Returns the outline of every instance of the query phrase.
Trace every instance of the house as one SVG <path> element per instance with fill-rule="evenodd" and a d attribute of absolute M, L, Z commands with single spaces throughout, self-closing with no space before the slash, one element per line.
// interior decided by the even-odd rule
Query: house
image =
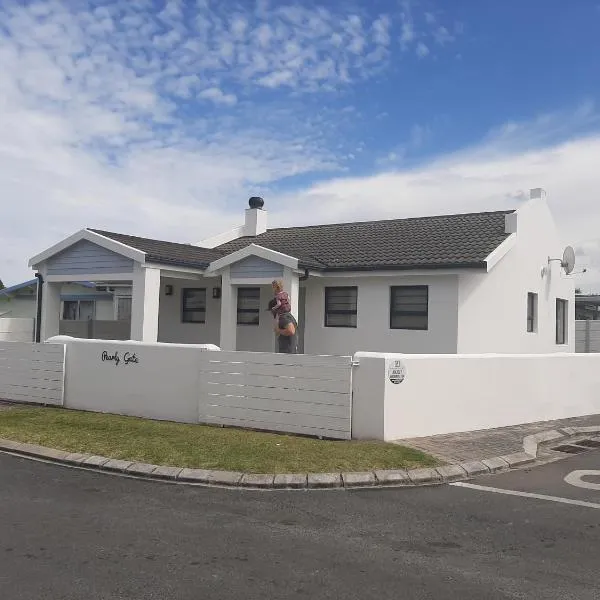
<path fill-rule="evenodd" d="M 592 295 L 576 294 L 575 301 L 576 320 L 600 320 L 600 295 Z"/>
<path fill-rule="evenodd" d="M 563 244 L 541 190 L 536 189 L 522 206 L 514 210 L 377 221 L 269 229 L 263 199 L 251 198 L 243 226 L 195 244 L 174 243 L 85 228 L 32 258 L 29 263 L 43 278 L 41 337 L 45 339 L 59 332 L 61 292 L 64 285 L 83 280 L 106 286 L 131 285 L 131 339 L 150 342 L 213 343 L 224 349 L 274 351 L 275 345 L 271 315 L 266 311 L 273 279 L 283 279 L 299 323 L 300 351 L 311 354 L 350 354 L 358 350 L 409 353 L 529 353 L 572 352 L 574 348 L 574 284 L 562 267 Z"/>

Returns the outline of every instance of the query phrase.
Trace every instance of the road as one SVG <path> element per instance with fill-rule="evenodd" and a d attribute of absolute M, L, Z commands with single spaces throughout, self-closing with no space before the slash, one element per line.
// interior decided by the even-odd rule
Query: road
<path fill-rule="evenodd" d="M 56 466 L 0 453 L 0 597 L 4 600 L 165 600 L 297 598 L 491 600 L 500 599 L 597 600 L 600 596 L 600 509 L 501 493 L 487 489 L 536 493 L 600 504 L 600 491 L 564 484 L 563 477 L 574 470 L 600 469 L 600 451 L 593 451 L 528 471 L 483 477 L 471 483 L 486 489 L 447 486 L 394 490 L 266 492 L 201 488 L 136 480 Z"/>

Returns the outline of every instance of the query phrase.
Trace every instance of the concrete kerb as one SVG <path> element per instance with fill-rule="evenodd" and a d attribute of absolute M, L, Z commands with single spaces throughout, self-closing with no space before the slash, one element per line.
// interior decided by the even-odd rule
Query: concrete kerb
<path fill-rule="evenodd" d="M 358 472 L 259 474 L 163 466 L 116 459 L 82 453 L 72 453 L 30 444 L 0 439 L 0 451 L 18 455 L 26 456 L 86 469 L 108 472 L 146 479 L 176 482 L 180 484 L 252 489 L 305 489 L 348 489 L 428 486 L 469 479 L 484 474 L 518 468 L 537 462 L 540 448 L 543 444 L 589 435 L 600 434 L 600 426 L 587 427 L 573 427 L 547 431 L 528 436 L 523 439 L 523 451 L 503 456 L 430 468 L 379 470 Z"/>

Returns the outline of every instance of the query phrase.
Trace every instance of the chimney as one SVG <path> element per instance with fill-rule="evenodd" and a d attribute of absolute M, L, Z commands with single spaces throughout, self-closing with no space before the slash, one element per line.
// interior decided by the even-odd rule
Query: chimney
<path fill-rule="evenodd" d="M 249 207 L 245 212 L 244 236 L 256 236 L 266 232 L 267 230 L 267 211 L 263 210 L 264 200 L 259 197 L 251 197 L 249 200 Z"/>
<path fill-rule="evenodd" d="M 530 189 L 530 200 L 539 199 L 545 198 L 546 194 L 545 190 L 541 188 L 533 188 L 535 189 Z"/>

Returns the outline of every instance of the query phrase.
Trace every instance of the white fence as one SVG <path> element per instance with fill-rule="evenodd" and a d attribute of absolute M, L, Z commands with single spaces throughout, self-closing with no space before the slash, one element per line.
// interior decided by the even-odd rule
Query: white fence
<path fill-rule="evenodd" d="M 65 406 L 72 408 L 192 423 L 200 422 L 347 439 L 351 436 L 351 358 L 240 352 L 210 352 L 211 347 L 181 344 L 147 344 L 132 342 L 69 339 L 65 342 L 67 347 L 67 362 L 65 392 Z"/>
<path fill-rule="evenodd" d="M 221 352 L 202 354 L 200 361 L 200 403 L 199 420 L 203 422 L 312 435 L 332 438 L 347 439 L 351 438 L 351 357 L 292 355 L 243 352 Z"/>
<path fill-rule="evenodd" d="M 15 342 L 0 342 L 0 399 L 45 404 L 62 405 L 63 399 L 64 365 L 65 350 L 63 345 L 38 344 Z"/>
<path fill-rule="evenodd" d="M 16 318 L 2 317 L 0 320 L 0 342 L 4 341 L 15 342 L 32 342 L 34 338 L 34 326 L 35 320 L 31 318 Z"/>
<path fill-rule="evenodd" d="M 575 335 L 576 339 L 576 352 L 600 352 L 600 320 L 581 320 L 576 322 L 576 331 Z"/>
<path fill-rule="evenodd" d="M 359 364 L 353 372 L 353 437 L 391 440 L 499 427 L 600 413 L 600 355 L 588 354 L 502 355 L 403 355 L 369 353 L 356 353 L 355 358 Z"/>

